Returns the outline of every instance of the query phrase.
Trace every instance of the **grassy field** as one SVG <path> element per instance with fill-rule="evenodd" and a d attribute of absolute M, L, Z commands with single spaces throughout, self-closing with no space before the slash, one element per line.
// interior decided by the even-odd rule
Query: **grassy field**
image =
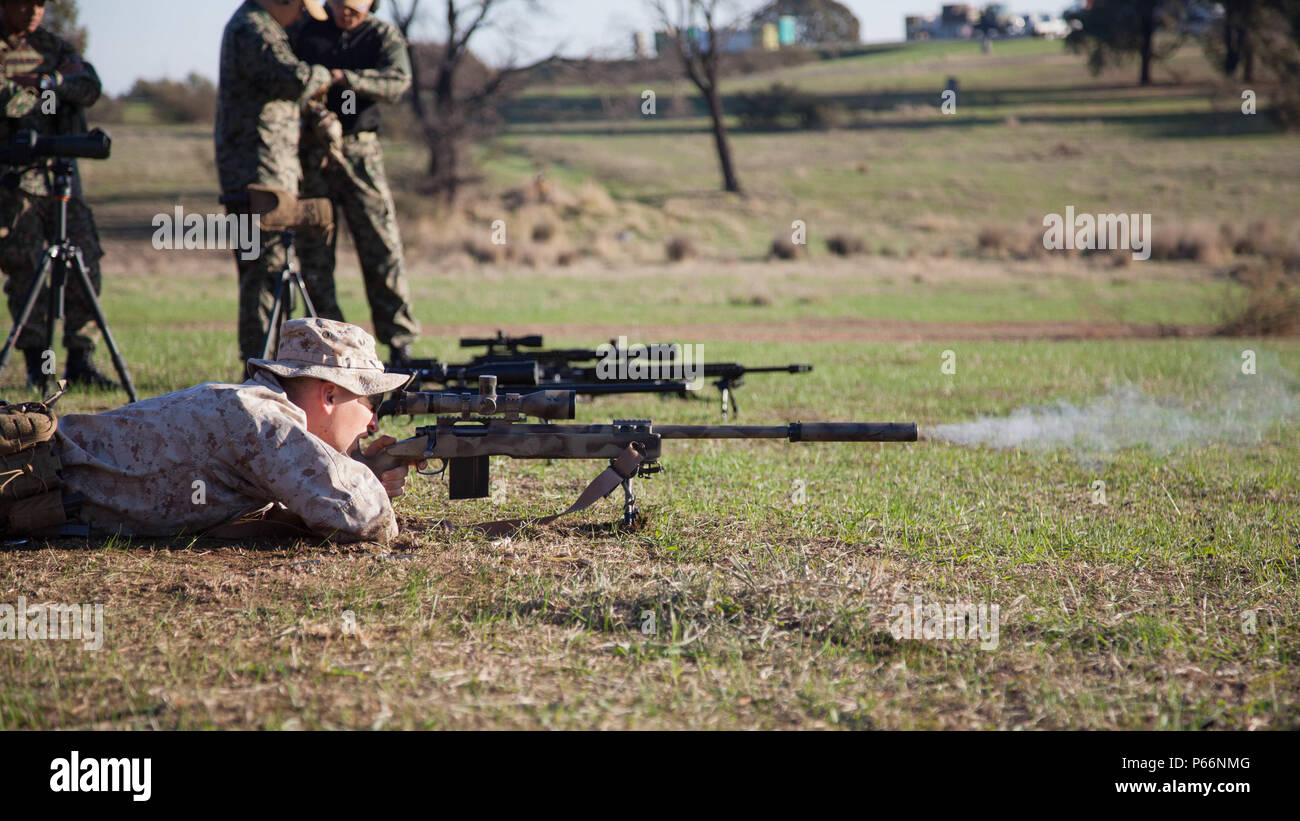
<path fill-rule="evenodd" d="M 1300 140 L 1235 119 L 1193 51 L 1178 55 L 1153 91 L 1135 89 L 1129 72 L 1093 79 L 1055 44 L 999 44 L 991 61 L 969 47 L 934 44 L 809 65 L 734 83 L 737 91 L 783 79 L 815 93 L 872 100 L 840 131 L 735 134 L 747 199 L 713 193 L 716 170 L 700 120 L 526 122 L 480 150 L 490 185 L 456 215 L 430 209 L 410 184 L 424 157 L 414 145 L 391 146 L 388 171 L 399 185 L 423 355 L 457 358 L 456 336 L 503 327 L 546 333 L 548 345 L 590 345 L 614 335 L 704 344 L 706 360 L 816 365 L 806 376 L 752 376 L 738 396 L 744 424 L 818 420 L 918 421 L 925 438 L 914 444 L 668 443 L 663 473 L 640 483 L 646 522 L 631 533 L 609 525 L 622 513 L 614 498 L 561 523 L 493 541 L 437 526 L 562 511 L 600 465 L 495 461 L 502 494 L 490 501 L 449 503 L 440 482 L 417 481 L 397 506 L 404 533 L 392 546 L 72 540 L 7 548 L 0 602 L 104 603 L 106 639 L 98 652 L 71 642 L 0 642 L 0 728 L 879 728 L 1300 729 L 1300 368 L 1295 337 L 1235 338 L 1209 334 L 1248 297 L 1234 268 L 1265 264 L 1245 253 L 1115 266 L 1104 260 L 981 252 L 979 231 L 1062 210 L 1152 212 L 1157 231 L 1266 222 L 1296 240 Z M 119 126 L 114 160 L 86 168 L 105 243 L 105 307 L 143 395 L 236 376 L 234 265 L 222 252 L 155 252 L 148 244 L 152 213 L 213 207 L 212 135 L 200 128 Z M 971 640 L 895 638 L 893 607 L 971 602 L 1000 608 L 996 649 Z M 664 424 L 717 421 L 715 392 L 698 399 L 607 398 L 579 406 L 579 421 L 646 416 Z M 560 235 L 526 257 L 479 265 L 455 249 L 500 214 L 527 246 L 533 225 L 550 220 Z M 769 241 L 797 218 L 810 225 L 809 255 L 792 263 L 764 259 Z M 961 443 L 969 433 L 1017 419 L 1036 423 L 1009 448 Z M 339 283 L 348 317 L 367 316 L 354 257 L 343 249 Z M 952 74 L 970 96 L 952 119 L 920 108 Z M 527 187 L 540 170 L 561 198 L 507 209 L 502 192 Z M 866 238 L 868 254 L 834 258 L 820 241 L 838 231 Z M 686 233 L 701 249 L 687 262 L 664 262 L 663 241 Z M 114 408 L 123 395 L 72 395 L 64 411 Z M 564 265 L 543 254 L 562 244 L 593 250 Z M 579 111 L 598 90 L 577 87 L 562 96 Z M 8 399 L 24 394 L 14 365 L 2 381 Z"/>

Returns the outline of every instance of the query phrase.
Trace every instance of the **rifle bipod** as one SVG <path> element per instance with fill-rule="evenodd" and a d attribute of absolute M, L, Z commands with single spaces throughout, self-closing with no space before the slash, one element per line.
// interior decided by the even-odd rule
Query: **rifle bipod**
<path fill-rule="evenodd" d="M 616 459 L 610 459 L 610 466 L 622 479 L 620 486 L 624 493 L 624 504 L 623 527 L 628 528 L 633 527 L 641 517 L 637 499 L 633 486 L 634 477 L 654 474 L 662 471 L 662 466 L 656 462 L 647 462 L 640 465 L 631 474 L 625 475 L 617 470 Z"/>
<path fill-rule="evenodd" d="M 742 384 L 742 380 L 736 380 L 722 379 L 714 384 L 719 389 L 721 398 L 721 416 L 724 421 L 728 420 L 728 413 L 729 409 L 739 415 L 738 407 L 734 397 L 734 389 Z"/>

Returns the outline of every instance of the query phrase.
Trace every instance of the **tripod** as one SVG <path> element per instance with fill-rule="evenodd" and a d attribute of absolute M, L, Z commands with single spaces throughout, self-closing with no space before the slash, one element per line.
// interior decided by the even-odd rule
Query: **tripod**
<path fill-rule="evenodd" d="M 0 353 L 0 373 L 6 367 L 15 345 L 32 314 L 48 279 L 49 289 L 46 295 L 46 350 L 52 350 L 55 338 L 56 321 L 64 319 L 65 293 L 70 268 L 76 275 L 74 283 L 80 286 L 108 348 L 114 365 L 131 402 L 136 402 L 138 398 L 126 365 L 114 340 L 101 306 L 93 288 L 82 252 L 68 237 L 67 228 L 68 204 L 72 196 L 74 165 L 71 159 L 59 158 L 52 161 L 51 170 L 60 205 L 57 240 L 45 250 L 36 276 L 25 298 L 23 307 Z M 46 390 L 53 379 L 53 374 L 45 374 Z"/>
<path fill-rule="evenodd" d="M 280 273 L 263 348 L 262 359 L 272 359 L 278 343 L 280 325 L 292 316 L 294 308 L 294 287 L 301 295 L 308 315 L 314 319 L 318 316 L 308 293 L 294 250 L 294 229 L 285 229 L 278 234 L 285 249 L 285 264 Z"/>

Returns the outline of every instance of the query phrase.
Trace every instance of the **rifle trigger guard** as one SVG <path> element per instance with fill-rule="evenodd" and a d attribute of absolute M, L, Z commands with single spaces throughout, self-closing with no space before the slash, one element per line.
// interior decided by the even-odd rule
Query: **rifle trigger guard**
<path fill-rule="evenodd" d="M 436 477 L 444 474 L 447 470 L 449 462 L 445 458 L 437 460 L 441 463 L 442 467 L 436 471 L 420 470 L 417 466 L 416 471 L 419 475 L 430 477 Z"/>
<path fill-rule="evenodd" d="M 417 467 L 416 472 L 421 475 L 429 477 L 439 476 L 445 473 L 449 465 L 449 461 L 445 459 L 439 459 L 442 465 L 440 469 L 436 471 L 421 470 Z M 434 459 L 433 451 L 435 444 L 435 438 L 432 434 L 426 437 L 426 444 L 424 456 L 424 461 L 430 461 Z"/>

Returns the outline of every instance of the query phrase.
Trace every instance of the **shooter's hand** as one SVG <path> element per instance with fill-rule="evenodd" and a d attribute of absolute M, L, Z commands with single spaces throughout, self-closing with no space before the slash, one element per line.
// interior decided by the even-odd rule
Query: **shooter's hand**
<path fill-rule="evenodd" d="M 395 498 L 402 495 L 405 490 L 405 483 L 409 470 L 410 465 L 403 465 L 380 474 L 379 478 L 385 490 L 390 498 Z M 383 435 L 366 445 L 363 451 L 364 455 L 369 456 L 377 455 L 383 449 L 397 442 L 397 439 L 389 435 Z M 421 461 L 416 464 L 417 468 L 423 470 L 427 462 Z"/>

